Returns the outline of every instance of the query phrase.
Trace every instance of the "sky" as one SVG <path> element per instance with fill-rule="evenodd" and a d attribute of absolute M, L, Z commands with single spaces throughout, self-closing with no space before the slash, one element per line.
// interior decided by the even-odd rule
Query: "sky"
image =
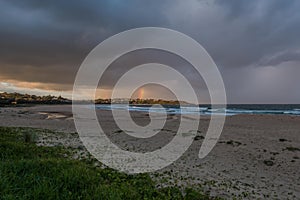
<path fill-rule="evenodd" d="M 300 1 L 294 0 L 212 0 L 208 1 L 200 0 L 154 0 L 150 1 L 142 0 L 108 0 L 96 1 L 78 0 L 68 1 L 54 0 L 50 1 L 28 0 L 0 0 L 0 91 L 28 93 L 42 95 L 46 94 L 61 95 L 70 97 L 76 73 L 84 59 L 93 48 L 110 36 L 129 29 L 141 27 L 163 27 L 179 31 L 191 37 L 201 44 L 211 56 L 217 65 L 223 78 L 229 103 L 300 103 L 300 11 Z M 99 94 L 102 97 L 109 97 L 111 90 L 110 80 L 116 79 L 118 68 L 143 60 L 150 59 L 145 54 L 136 52 L 118 61 L 106 76 Z M 193 74 L 185 63 L 179 61 L 173 64 L 171 56 L 150 52 L 150 57 L 157 57 L 167 63 L 180 66 L 188 78 L 193 80 Z M 143 97 L 162 97 L 169 92 L 150 86 L 143 89 Z M 205 85 L 201 80 L 195 83 L 198 92 L 205 102 L 209 100 L 205 96 Z"/>

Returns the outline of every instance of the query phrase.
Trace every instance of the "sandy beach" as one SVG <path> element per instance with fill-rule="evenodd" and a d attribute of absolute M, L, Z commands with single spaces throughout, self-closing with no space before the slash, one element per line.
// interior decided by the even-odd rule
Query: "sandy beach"
<path fill-rule="evenodd" d="M 189 149 L 181 158 L 171 165 L 159 171 L 159 187 L 171 184 L 181 186 L 201 187 L 214 195 L 232 199 L 235 195 L 249 199 L 300 199 L 300 193 L 300 117 L 285 115 L 236 115 L 227 117 L 224 129 L 218 143 L 208 156 L 201 160 L 197 156 L 209 122 L 208 116 L 202 119 L 198 130 L 199 134 Z M 39 145 L 61 145 L 84 149 L 78 136 L 75 128 L 70 105 L 53 106 L 13 107 L 0 108 L 0 126 L 7 127 L 30 127 L 58 131 L 57 135 L 47 136 L 41 134 L 38 141 Z M 111 140 L 123 148 L 132 151 L 149 151 L 167 143 L 177 130 L 178 119 L 175 115 L 168 117 L 167 123 L 163 130 L 158 134 L 159 142 L 143 141 L 142 143 L 127 137 L 114 123 L 110 111 L 98 110 L 97 115 Z M 148 114 L 141 112 L 133 112 L 132 116 L 137 124 L 144 125 L 149 121 Z M 153 180 L 158 178 L 153 172 Z"/>

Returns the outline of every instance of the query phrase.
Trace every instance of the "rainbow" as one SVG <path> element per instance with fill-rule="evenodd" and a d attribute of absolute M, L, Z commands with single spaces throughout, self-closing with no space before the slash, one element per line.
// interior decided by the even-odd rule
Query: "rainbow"
<path fill-rule="evenodd" d="M 139 97 L 139 99 L 143 99 L 144 97 L 144 89 L 142 87 L 139 91 L 138 99 Z"/>

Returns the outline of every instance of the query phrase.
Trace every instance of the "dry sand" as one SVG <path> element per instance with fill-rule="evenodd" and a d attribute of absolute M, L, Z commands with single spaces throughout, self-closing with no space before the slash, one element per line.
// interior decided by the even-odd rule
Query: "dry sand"
<path fill-rule="evenodd" d="M 171 185 L 201 187 L 212 194 L 231 199 L 235 196 L 245 199 L 300 199 L 300 117 L 283 115 L 237 115 L 227 117 L 224 129 L 218 143 L 208 156 L 201 160 L 197 156 L 209 122 L 209 118 L 202 119 L 199 128 L 199 135 L 187 152 L 173 164 L 159 171 L 159 177 L 153 172 L 152 177 L 158 181 L 160 186 Z M 61 132 L 56 135 L 40 135 L 39 145 L 63 145 L 85 150 L 76 133 L 71 111 L 71 106 L 61 106 L 45 106 L 0 108 L 0 126 L 23 127 L 30 127 L 54 130 Z M 169 116 L 166 126 L 157 136 L 153 138 L 155 142 L 147 141 L 138 141 L 125 135 L 116 125 L 111 118 L 111 112 L 100 110 L 97 114 L 104 128 L 111 140 L 124 149 L 143 152 L 155 149 L 167 143 L 177 130 L 178 116 Z M 132 116 L 137 124 L 145 125 L 149 122 L 148 115 L 142 112 L 133 112 Z"/>

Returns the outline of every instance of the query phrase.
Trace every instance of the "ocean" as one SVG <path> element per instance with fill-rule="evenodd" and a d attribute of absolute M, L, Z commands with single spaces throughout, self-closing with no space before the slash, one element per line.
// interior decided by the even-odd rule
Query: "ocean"
<path fill-rule="evenodd" d="M 180 107 L 179 105 L 165 105 L 162 107 L 153 107 L 150 105 L 137 105 L 115 104 L 110 105 L 108 104 L 97 104 L 95 109 L 110 110 L 117 109 L 133 111 L 152 112 L 165 112 L 169 114 L 192 114 L 209 115 L 216 114 L 229 115 L 227 116 L 242 114 L 265 114 L 288 115 L 300 115 L 300 104 L 228 104 L 226 107 L 218 105 L 216 109 L 212 109 L 211 105 L 199 105 L 199 107 L 191 106 L 184 106 Z"/>

